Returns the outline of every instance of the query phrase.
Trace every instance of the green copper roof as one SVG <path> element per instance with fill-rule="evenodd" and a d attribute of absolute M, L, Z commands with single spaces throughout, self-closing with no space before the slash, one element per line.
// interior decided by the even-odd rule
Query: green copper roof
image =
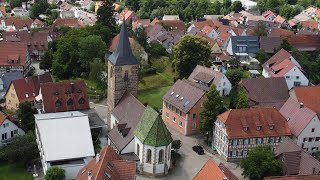
<path fill-rule="evenodd" d="M 146 107 L 138 124 L 134 132 L 134 135 L 144 144 L 145 144 L 156 147 L 169 145 L 173 140 L 171 136 L 171 134 L 166 127 L 161 117 L 155 110 L 148 106 L 149 107 Z"/>

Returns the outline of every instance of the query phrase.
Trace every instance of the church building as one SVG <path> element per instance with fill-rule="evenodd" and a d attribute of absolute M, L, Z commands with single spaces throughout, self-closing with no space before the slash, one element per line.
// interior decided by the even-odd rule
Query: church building
<path fill-rule="evenodd" d="M 130 45 L 125 23 L 123 23 L 121 28 L 120 35 L 116 50 L 108 57 L 108 97 L 107 101 L 108 111 L 107 123 L 109 128 L 111 129 L 108 135 L 108 144 L 125 160 L 135 160 L 137 169 L 141 174 L 145 174 L 153 176 L 159 176 L 167 174 L 171 166 L 171 144 L 173 140 L 170 133 L 158 112 L 149 106 L 145 107 L 137 98 L 138 90 L 138 79 L 139 63 L 133 55 Z"/>

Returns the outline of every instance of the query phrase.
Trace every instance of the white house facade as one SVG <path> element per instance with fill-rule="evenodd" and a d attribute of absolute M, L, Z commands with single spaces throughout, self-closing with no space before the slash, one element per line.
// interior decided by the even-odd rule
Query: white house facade
<path fill-rule="evenodd" d="M 11 143 L 14 137 L 25 134 L 25 132 L 14 123 L 6 118 L 3 122 L 0 127 L 1 141 L 0 146 L 4 146 Z"/>

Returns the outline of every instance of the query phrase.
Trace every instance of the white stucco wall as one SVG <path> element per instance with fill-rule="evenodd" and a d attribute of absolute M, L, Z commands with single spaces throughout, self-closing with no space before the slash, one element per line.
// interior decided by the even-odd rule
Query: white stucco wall
<path fill-rule="evenodd" d="M 111 115 L 111 125 L 110 129 L 111 129 L 115 126 L 114 125 L 118 123 L 118 121 L 116 117 L 112 114 Z"/>
<path fill-rule="evenodd" d="M 233 55 L 232 45 L 231 38 L 228 40 L 227 51 L 230 55 Z"/>
<path fill-rule="evenodd" d="M 140 162 L 140 163 L 142 166 L 144 172 L 148 173 L 153 174 L 153 168 L 155 165 L 155 174 L 164 174 L 165 172 L 165 164 L 167 165 L 168 169 L 170 169 L 171 159 L 171 144 L 167 146 L 155 147 L 143 144 L 142 143 L 139 139 L 135 137 L 135 141 L 134 139 L 135 144 L 135 148 L 134 152 L 138 155 L 137 150 L 137 144 L 139 144 L 140 148 L 139 156 Z M 162 150 L 164 151 L 163 157 L 164 159 L 163 163 L 159 163 L 159 151 Z M 147 152 L 149 148 L 151 151 L 151 162 L 149 163 L 147 163 Z M 168 156 L 169 154 L 169 158 Z"/>
<path fill-rule="evenodd" d="M 12 121 L 6 119 L 2 124 L 0 127 L 0 136 L 1 134 L 0 138 L 2 138 L 2 134 L 7 134 L 7 140 L 8 140 L 19 135 L 24 135 L 25 133 L 24 131 L 15 124 L 11 122 Z M 13 130 L 18 130 L 17 134 L 13 134 L 13 136 L 11 136 L 11 131 L 15 131 Z M 8 126 L 4 127 L 4 124 L 8 124 Z M 4 143 L 0 143 L 0 146 L 4 145 L 2 144 Z"/>
<path fill-rule="evenodd" d="M 135 146 L 134 148 L 135 144 L 134 140 L 135 142 L 134 137 L 129 143 L 120 153 L 121 154 L 123 154 L 135 152 Z"/>
<path fill-rule="evenodd" d="M 292 89 L 290 88 L 294 87 L 294 82 L 299 82 L 301 83 L 300 86 L 308 86 L 309 82 L 309 81 L 306 77 L 300 70 L 298 67 L 295 67 L 290 70 L 290 71 L 286 73 L 284 77 L 285 77 L 287 83 L 288 89 Z M 286 77 L 289 76 L 289 78 Z M 299 79 L 296 78 L 299 77 Z"/>
<path fill-rule="evenodd" d="M 217 86 L 216 84 L 217 89 L 216 87 L 217 91 L 219 91 L 220 96 L 224 96 L 229 95 L 229 94 L 231 90 L 232 86 L 230 82 L 224 74 L 223 76 L 218 84 Z M 224 93 L 223 95 L 223 91 L 224 89 Z"/>
<path fill-rule="evenodd" d="M 316 137 L 320 137 L 320 121 L 318 117 L 319 116 L 315 116 L 310 122 L 307 126 L 301 133 L 298 137 L 299 138 L 295 138 L 295 139 L 297 143 L 301 148 L 303 142 L 304 145 L 303 149 L 304 148 L 306 152 L 311 153 L 319 151 L 320 149 L 316 149 L 317 147 L 320 148 L 320 138 L 319 141 L 316 141 Z M 309 138 L 313 138 L 311 142 L 309 142 Z M 304 143 L 303 140 L 305 137 L 306 139 L 306 141 Z M 314 128 L 314 132 L 312 132 L 312 128 Z M 311 149 L 315 146 L 314 150 Z M 307 150 L 306 148 L 308 148 L 308 152 Z"/>

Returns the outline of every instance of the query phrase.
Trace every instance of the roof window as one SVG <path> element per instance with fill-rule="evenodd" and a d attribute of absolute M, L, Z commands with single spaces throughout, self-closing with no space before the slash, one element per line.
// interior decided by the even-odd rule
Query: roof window
<path fill-rule="evenodd" d="M 175 94 L 174 93 L 173 90 L 170 94 L 171 95 Z"/>

